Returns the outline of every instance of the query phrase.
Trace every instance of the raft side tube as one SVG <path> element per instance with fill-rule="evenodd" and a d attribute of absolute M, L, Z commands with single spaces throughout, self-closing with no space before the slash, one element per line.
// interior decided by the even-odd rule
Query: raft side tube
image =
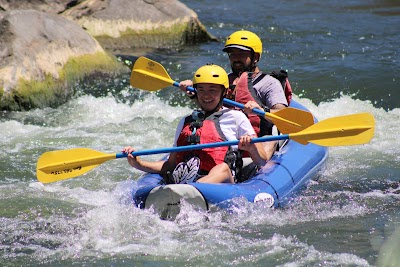
<path fill-rule="evenodd" d="M 266 181 L 272 185 L 276 190 L 282 206 L 285 206 L 289 201 L 300 193 L 302 188 L 306 186 L 311 179 L 317 175 L 324 165 L 328 157 L 328 148 L 312 144 L 309 144 L 305 146 L 293 141 L 290 141 L 279 154 L 275 155 L 272 160 L 278 165 L 270 171 L 266 170 L 267 166 L 263 167 L 262 171 Z M 291 178 L 291 186 L 288 180 L 282 178 L 287 171 Z"/>
<path fill-rule="evenodd" d="M 246 199 L 251 202 L 267 202 L 271 206 L 279 206 L 279 200 L 275 190 L 272 186 L 265 181 L 261 179 L 253 178 L 253 179 L 243 182 L 239 184 L 218 184 L 196 183 L 190 184 L 199 190 L 207 201 L 210 206 L 213 205 L 222 208 L 228 208 L 232 205 L 232 201 L 227 201 L 238 197 Z"/>
<path fill-rule="evenodd" d="M 146 175 L 138 179 L 137 184 L 138 182 L 138 186 L 137 189 L 132 191 L 132 198 L 135 205 L 139 208 L 144 209 L 145 205 L 145 202 L 148 195 L 153 188 L 159 185 L 165 184 L 165 183 L 162 177 L 158 174 L 144 174 Z"/>

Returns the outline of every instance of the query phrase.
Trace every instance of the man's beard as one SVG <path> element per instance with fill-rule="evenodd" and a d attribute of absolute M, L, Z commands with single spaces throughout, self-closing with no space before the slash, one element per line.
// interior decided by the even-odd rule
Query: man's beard
<path fill-rule="evenodd" d="M 232 72 L 238 77 L 244 72 L 249 72 L 253 71 L 254 67 L 251 63 L 246 65 L 239 61 L 235 61 L 237 62 L 233 62 L 231 65 Z"/>

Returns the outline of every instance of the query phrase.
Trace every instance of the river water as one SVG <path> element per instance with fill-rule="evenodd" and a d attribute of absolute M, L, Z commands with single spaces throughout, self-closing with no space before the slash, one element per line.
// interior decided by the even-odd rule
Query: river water
<path fill-rule="evenodd" d="M 108 161 L 80 177 L 44 185 L 37 181 L 35 168 L 39 156 L 48 151 L 84 147 L 107 153 L 118 153 L 126 144 L 141 149 L 171 147 L 175 126 L 180 118 L 191 111 L 190 102 L 174 87 L 151 93 L 132 88 L 129 84 L 129 73 L 112 79 L 97 79 L 76 83 L 77 96 L 63 106 L 23 112 L 2 112 L 0 118 L 0 266 L 7 266 L 167 266 L 395 266 L 399 263 L 400 207 L 400 155 L 399 151 L 400 87 L 399 41 L 400 37 L 400 2 L 387 0 L 315 1 L 238 1 L 184 0 L 185 4 L 196 11 L 200 19 L 211 33 L 222 40 L 231 33 L 243 27 L 262 36 L 264 51 L 260 64 L 264 70 L 284 68 L 288 70 L 296 99 L 307 107 L 320 119 L 361 112 L 371 112 L 376 118 L 375 138 L 367 145 L 330 148 L 330 155 L 325 168 L 298 198 L 285 208 L 273 210 L 243 202 L 242 208 L 229 212 L 218 210 L 205 214 L 186 206 L 174 221 L 162 221 L 150 210 L 140 210 L 132 205 L 130 196 L 141 173 L 130 168 L 124 159 Z M 173 50 L 168 49 L 150 52 L 145 55 L 163 64 L 173 80 L 189 79 L 197 68 L 208 62 L 219 64 L 229 71 L 227 57 L 221 50 L 223 43 L 212 42 Z M 141 53 L 123 51 L 128 57 Z M 161 154 L 146 157 L 151 160 L 159 159 Z"/>

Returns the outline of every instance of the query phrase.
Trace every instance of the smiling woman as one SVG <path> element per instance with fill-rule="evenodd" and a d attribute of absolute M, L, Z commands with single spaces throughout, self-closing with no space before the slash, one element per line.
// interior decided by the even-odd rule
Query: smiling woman
<path fill-rule="evenodd" d="M 204 83 L 202 84 L 197 85 L 196 89 L 197 95 L 197 101 L 204 111 L 209 113 L 213 111 L 214 109 L 218 108 L 220 104 L 221 104 L 225 94 L 226 89 L 222 86 L 218 85 Z"/>
<path fill-rule="evenodd" d="M 229 85 L 227 73 L 219 66 L 210 64 L 200 67 L 193 76 L 193 86 L 197 89 L 196 100 L 205 114 L 205 118 L 197 119 L 191 116 L 182 119 L 178 125 L 176 132 L 175 145 L 179 147 L 190 145 L 222 142 L 228 140 L 239 140 L 238 147 L 224 147 L 200 150 L 171 153 L 167 161 L 153 162 L 143 161 L 131 154 L 135 150 L 128 146 L 124 150 L 128 155 L 129 165 L 146 172 L 162 174 L 167 183 L 187 183 L 191 182 L 206 183 L 234 183 L 236 171 L 234 150 L 240 149 L 248 152 L 254 163 L 261 166 L 271 157 L 272 153 L 267 154 L 263 145 L 251 143 L 252 138 L 256 135 L 247 117 L 240 111 L 226 108 L 222 105 L 225 94 Z M 226 159 L 231 157 L 232 163 Z"/>
<path fill-rule="evenodd" d="M 197 95 L 197 100 L 202 109 L 209 115 L 215 111 L 218 111 L 222 106 L 222 102 L 226 94 L 226 91 L 229 86 L 228 76 L 226 72 L 221 67 L 213 65 L 207 65 L 198 69 L 195 73 L 193 79 L 193 85 L 196 89 Z"/>

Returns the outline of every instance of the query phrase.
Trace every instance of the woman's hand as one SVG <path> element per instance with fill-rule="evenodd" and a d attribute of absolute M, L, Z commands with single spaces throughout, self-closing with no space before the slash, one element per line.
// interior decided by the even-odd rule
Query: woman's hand
<path fill-rule="evenodd" d="M 256 150 L 256 149 L 255 145 L 251 143 L 251 141 L 253 137 L 248 135 L 245 135 L 241 136 L 239 141 L 238 148 L 241 150 L 248 151 L 248 152 Z"/>
<path fill-rule="evenodd" d="M 133 147 L 127 146 L 121 151 L 124 153 L 128 154 L 127 157 L 128 162 L 132 167 L 137 168 L 139 169 L 141 165 L 141 159 L 140 161 L 139 157 L 133 156 L 131 153 L 135 151 Z"/>
<path fill-rule="evenodd" d="M 261 166 L 265 165 L 269 158 L 264 149 L 263 145 L 259 143 L 251 143 L 252 139 L 257 136 L 242 135 L 239 141 L 239 143 L 238 148 L 245 151 L 249 152 L 250 155 L 256 165 Z"/>

